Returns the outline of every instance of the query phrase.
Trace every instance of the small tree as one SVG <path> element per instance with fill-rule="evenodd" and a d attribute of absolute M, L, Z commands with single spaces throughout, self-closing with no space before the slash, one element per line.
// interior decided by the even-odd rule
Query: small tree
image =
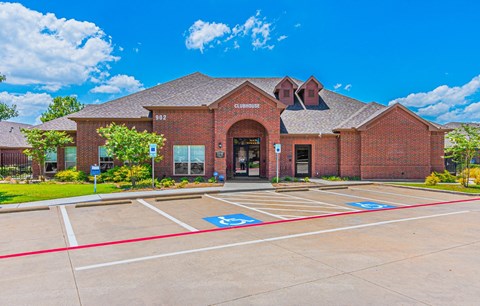
<path fill-rule="evenodd" d="M 44 168 L 43 166 L 45 162 L 47 153 L 52 152 L 59 147 L 63 147 L 68 144 L 73 142 L 73 139 L 64 132 L 54 131 L 45 131 L 35 128 L 31 129 L 23 129 L 20 131 L 25 135 L 27 143 L 33 148 L 24 150 L 23 153 L 32 158 L 33 161 L 37 162 L 40 170 L 39 179 L 44 180 Z"/>
<path fill-rule="evenodd" d="M 13 104 L 10 106 L 9 107 L 6 103 L 0 102 L 0 121 L 7 120 L 11 118 L 16 117 L 18 116 L 18 112 L 15 104 Z M 0 74 L 0 83 L 6 80 L 6 79 L 5 75 Z"/>
<path fill-rule="evenodd" d="M 106 139 L 105 147 L 106 147 L 108 154 L 113 156 L 120 161 L 128 166 L 130 173 L 133 188 L 135 185 L 137 177 L 133 167 L 147 161 L 151 158 L 149 151 L 149 144 L 157 144 L 158 151 L 162 148 L 166 139 L 161 135 L 154 133 L 150 133 L 146 131 L 138 132 L 135 127 L 130 129 L 124 125 L 118 125 L 113 123 L 105 127 L 97 129 L 98 134 Z M 163 159 L 163 156 L 158 155 L 155 161 L 159 161 Z"/>
<path fill-rule="evenodd" d="M 72 96 L 60 97 L 60 96 L 54 98 L 52 102 L 49 106 L 46 112 L 42 113 L 40 120 L 43 122 L 51 121 L 51 120 L 62 117 L 81 110 L 84 108 L 84 105 L 77 101 L 77 98 Z"/>
<path fill-rule="evenodd" d="M 469 179 L 470 175 L 471 161 L 478 153 L 477 153 L 480 148 L 480 129 L 475 127 L 464 124 L 462 126 L 447 134 L 447 137 L 453 145 L 445 149 L 445 158 L 450 158 L 460 166 L 461 183 L 466 187 L 469 187 Z"/>

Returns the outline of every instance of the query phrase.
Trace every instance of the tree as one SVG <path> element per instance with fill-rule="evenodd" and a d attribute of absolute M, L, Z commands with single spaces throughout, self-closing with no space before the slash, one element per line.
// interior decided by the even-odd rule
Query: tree
<path fill-rule="evenodd" d="M 128 166 L 130 172 L 132 187 L 134 187 L 136 182 L 137 176 L 134 172 L 134 167 L 150 159 L 149 144 L 157 144 L 157 150 L 159 151 L 163 146 L 166 139 L 161 135 L 154 133 L 150 133 L 146 131 L 138 132 L 134 126 L 131 130 L 124 125 L 118 125 L 113 123 L 105 127 L 97 129 L 98 134 L 106 139 L 105 146 L 109 155 L 113 156 L 120 161 Z M 158 155 L 155 160 L 159 161 L 163 159 L 163 156 Z"/>
<path fill-rule="evenodd" d="M 68 115 L 72 113 L 77 112 L 83 109 L 84 105 L 77 101 L 77 97 L 69 96 L 63 97 L 59 96 L 54 98 L 52 102 L 49 106 L 46 112 L 42 113 L 40 120 L 44 123 L 48 121 Z"/>
<path fill-rule="evenodd" d="M 471 164 L 471 160 L 477 155 L 480 148 L 480 129 L 463 123 L 462 126 L 447 134 L 447 137 L 453 145 L 445 149 L 445 158 L 450 158 L 460 166 L 461 183 L 467 188 L 469 185 L 469 181 Z"/>
<path fill-rule="evenodd" d="M 0 121 L 7 120 L 11 118 L 16 117 L 18 116 L 18 112 L 15 104 L 12 104 L 12 106 L 8 106 L 6 103 L 0 102 Z M 0 74 L 0 83 L 6 80 L 6 79 L 5 75 Z"/>
<path fill-rule="evenodd" d="M 69 136 L 64 132 L 54 131 L 45 131 L 35 128 L 31 129 L 20 129 L 25 136 L 27 142 L 31 147 L 31 149 L 27 149 L 23 151 L 24 154 L 32 158 L 33 161 L 37 162 L 40 170 L 39 179 L 44 180 L 44 165 L 46 158 L 47 153 L 55 151 L 58 147 L 63 147 L 73 142 L 73 138 Z"/>

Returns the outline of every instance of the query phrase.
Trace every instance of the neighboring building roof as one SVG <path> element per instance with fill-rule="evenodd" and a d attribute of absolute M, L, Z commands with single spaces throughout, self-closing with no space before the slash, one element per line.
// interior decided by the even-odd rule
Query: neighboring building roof
<path fill-rule="evenodd" d="M 49 130 L 72 131 L 77 131 L 77 125 L 75 121 L 69 119 L 70 116 L 74 116 L 82 112 L 88 112 L 96 110 L 100 105 L 91 104 L 85 106 L 81 111 L 62 117 L 51 120 L 41 124 L 34 127 L 42 130 Z"/>
<path fill-rule="evenodd" d="M 466 125 L 478 128 L 480 128 L 480 123 L 468 122 L 450 122 L 443 125 L 443 128 L 452 129 L 452 130 L 455 129 L 459 128 L 463 125 Z M 452 146 L 452 142 L 446 137 L 445 138 L 445 148 L 450 147 Z"/>
<path fill-rule="evenodd" d="M 13 122 L 5 121 L 0 121 L 0 148 L 25 148 L 29 147 L 26 141 L 24 136 L 21 132 L 20 128 L 30 128 L 31 125 Z"/>

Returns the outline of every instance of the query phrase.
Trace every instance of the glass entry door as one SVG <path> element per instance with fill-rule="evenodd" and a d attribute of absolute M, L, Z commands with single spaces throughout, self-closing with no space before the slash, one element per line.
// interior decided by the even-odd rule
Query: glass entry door
<path fill-rule="evenodd" d="M 298 177 L 310 177 L 311 175 L 311 145 L 295 145 L 295 176 Z"/>
<path fill-rule="evenodd" d="M 233 163 L 234 167 L 234 176 L 249 176 L 251 177 L 260 176 L 260 138 L 234 138 L 234 150 L 233 155 L 234 159 Z"/>

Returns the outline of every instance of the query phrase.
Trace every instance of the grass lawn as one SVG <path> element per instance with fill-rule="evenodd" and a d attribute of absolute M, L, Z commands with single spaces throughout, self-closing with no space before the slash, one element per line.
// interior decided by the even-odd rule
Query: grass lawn
<path fill-rule="evenodd" d="M 422 183 L 399 183 L 394 185 L 397 185 L 408 186 L 425 188 L 443 190 L 460 192 L 471 193 L 480 193 L 480 186 L 474 185 L 469 186 L 471 187 L 465 188 L 464 186 L 457 184 L 438 184 L 433 186 L 429 186 Z"/>
<path fill-rule="evenodd" d="M 77 184 L 73 183 L 65 184 L 47 184 L 41 183 L 39 184 L 0 184 L 0 204 L 5 204 L 26 202 L 61 198 L 94 194 L 93 189 L 93 184 Z M 123 191 L 117 188 L 112 184 L 97 184 L 97 193 L 109 193 Z"/>

